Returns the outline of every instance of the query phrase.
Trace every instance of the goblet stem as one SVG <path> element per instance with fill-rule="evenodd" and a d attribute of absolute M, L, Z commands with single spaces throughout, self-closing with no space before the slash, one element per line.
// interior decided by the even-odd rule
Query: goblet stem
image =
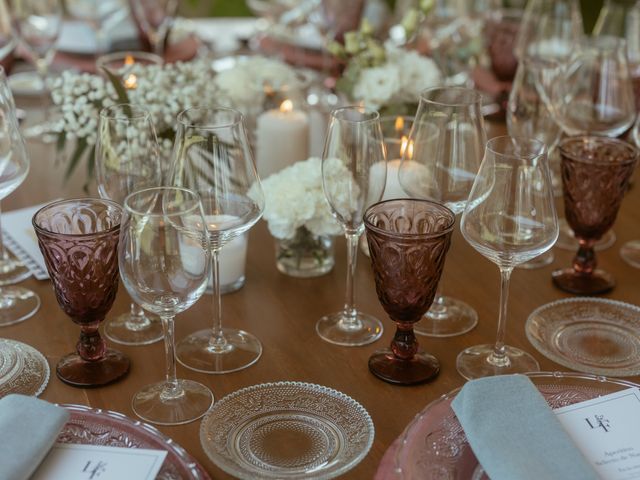
<path fill-rule="evenodd" d="M 104 358 L 106 350 L 106 344 L 100 335 L 98 327 L 102 319 L 90 324 L 81 326 L 80 338 L 76 346 L 76 351 L 83 360 L 88 361 L 97 361 Z"/>
<path fill-rule="evenodd" d="M 395 356 L 403 360 L 411 360 L 418 351 L 418 343 L 413 330 L 413 323 L 407 323 L 396 321 L 397 328 L 393 339 L 391 343 L 391 349 L 394 355 Z"/>
<path fill-rule="evenodd" d="M 493 353 L 488 357 L 487 361 L 493 365 L 500 367 L 505 367 L 510 365 L 510 360 L 506 352 L 505 338 L 506 330 L 508 307 L 508 302 L 510 278 L 513 268 L 501 268 L 500 269 L 501 278 L 500 297 L 500 306 L 496 341 L 494 347 Z"/>
<path fill-rule="evenodd" d="M 348 263 L 346 287 L 346 296 L 344 308 L 345 327 L 356 327 L 358 324 L 355 295 L 355 275 L 357 263 L 357 248 L 360 235 L 356 233 L 346 232 L 345 234 L 347 241 L 347 257 Z"/>
<path fill-rule="evenodd" d="M 219 277 L 220 277 L 219 266 L 219 255 L 220 249 L 211 249 L 211 263 L 213 294 L 213 323 L 212 336 L 209 343 L 211 348 L 217 353 L 224 353 L 227 349 L 227 342 L 224 336 L 222 325 L 222 314 L 221 291 Z"/>
<path fill-rule="evenodd" d="M 589 240 L 579 239 L 579 248 L 573 260 L 573 268 L 577 273 L 585 275 L 591 275 L 596 268 L 597 264 L 593 240 Z"/>
<path fill-rule="evenodd" d="M 166 383 L 161 396 L 168 398 L 174 398 L 178 396 L 183 392 L 177 380 L 176 373 L 175 337 L 174 326 L 174 316 L 162 316 L 161 318 L 163 326 L 165 342 L 166 378 Z"/>

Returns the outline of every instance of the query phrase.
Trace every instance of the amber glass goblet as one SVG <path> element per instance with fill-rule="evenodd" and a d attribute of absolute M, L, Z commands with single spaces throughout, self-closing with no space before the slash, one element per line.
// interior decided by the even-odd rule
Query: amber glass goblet
<path fill-rule="evenodd" d="M 434 299 L 443 268 L 446 254 L 449 248 L 455 219 L 454 213 L 440 204 L 426 200 L 410 199 L 395 199 L 374 204 L 365 212 L 365 226 L 378 297 L 385 311 L 396 324 L 397 329 L 389 349 L 375 352 L 369 359 L 369 369 L 374 375 L 390 383 L 406 385 L 420 383 L 434 378 L 439 372 L 439 362 L 434 356 L 419 350 L 413 327 L 430 307 Z"/>
<path fill-rule="evenodd" d="M 119 274 L 117 250 L 122 212 L 121 207 L 113 201 L 87 198 L 58 201 L 50 204 L 37 211 L 32 220 L 38 239 L 39 246 L 44 257 L 58 303 L 62 309 L 81 329 L 80 338 L 76 346 L 76 352 L 65 356 L 57 364 L 56 371 L 59 378 L 70 385 L 80 387 L 94 387 L 109 384 L 123 377 L 129 370 L 129 359 L 119 351 L 108 348 L 99 333 L 99 326 L 112 306 L 117 292 Z"/>
<path fill-rule="evenodd" d="M 560 289 L 571 293 L 585 295 L 601 294 L 610 291 L 616 285 L 613 276 L 597 267 L 594 244 L 612 227 L 638 158 L 638 150 L 628 143 L 612 138 L 589 136 L 579 136 L 566 139 L 560 145 L 565 216 L 579 243 L 578 252 L 574 258 L 572 267 L 554 271 L 552 275 L 553 283 Z"/>

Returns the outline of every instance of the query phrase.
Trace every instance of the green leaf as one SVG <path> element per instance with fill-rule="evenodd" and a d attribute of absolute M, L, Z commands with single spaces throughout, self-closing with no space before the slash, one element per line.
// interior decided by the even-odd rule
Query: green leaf
<path fill-rule="evenodd" d="M 64 131 L 59 132 L 56 143 L 56 152 L 60 153 L 64 150 L 66 143 L 66 131 L 62 130 Z"/>
<path fill-rule="evenodd" d="M 123 85 L 119 76 L 118 76 L 105 67 L 102 67 L 102 69 L 106 74 L 114 88 L 118 97 L 118 101 L 121 103 L 130 103 L 128 96 L 127 90 Z M 127 116 L 131 116 L 132 114 L 131 110 L 128 107 L 124 109 Z"/>
<path fill-rule="evenodd" d="M 73 173 L 79 162 L 88 145 L 86 139 L 82 138 L 83 139 L 79 139 L 71 159 L 69 164 L 65 173 L 64 180 L 67 181 Z"/>

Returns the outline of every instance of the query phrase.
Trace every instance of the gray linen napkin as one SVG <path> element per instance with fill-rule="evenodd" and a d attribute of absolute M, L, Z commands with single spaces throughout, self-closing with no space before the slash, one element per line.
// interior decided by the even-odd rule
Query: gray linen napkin
<path fill-rule="evenodd" d="M 69 411 L 37 398 L 20 395 L 12 394 L 0 399 L 0 432 L 2 440 L 0 442 L 0 479 L 7 480 L 21 480 L 29 478 L 37 468 L 55 442 L 59 432 L 69 417 Z"/>
<path fill-rule="evenodd" d="M 545 400 L 527 376 L 521 375 L 504 375 L 473 380 L 465 384 L 452 403 L 452 407 L 479 462 L 492 480 L 596 480 L 600 478 L 564 430 Z"/>

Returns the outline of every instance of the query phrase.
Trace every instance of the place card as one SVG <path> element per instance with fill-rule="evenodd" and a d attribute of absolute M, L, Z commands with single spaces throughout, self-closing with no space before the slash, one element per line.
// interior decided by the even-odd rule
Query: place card
<path fill-rule="evenodd" d="M 66 444 L 56 443 L 40 465 L 30 480 L 64 479 L 69 480 L 120 480 L 124 479 L 133 480 L 155 480 L 168 451 L 133 448 L 125 448 L 90 445 Z"/>
<path fill-rule="evenodd" d="M 625 480 L 640 479 L 640 408 L 640 389 L 632 388 L 553 410 L 562 425 L 585 457 L 604 480 Z"/>

